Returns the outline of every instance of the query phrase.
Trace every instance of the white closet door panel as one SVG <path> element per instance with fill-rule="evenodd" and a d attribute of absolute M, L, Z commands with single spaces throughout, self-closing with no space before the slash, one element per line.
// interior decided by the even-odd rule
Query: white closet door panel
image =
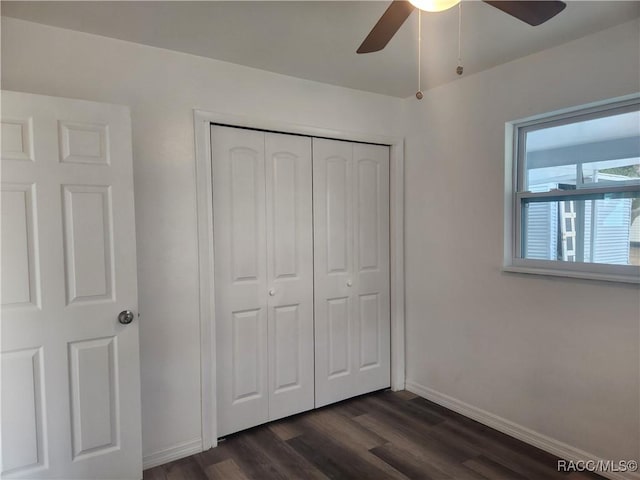
<path fill-rule="evenodd" d="M 388 387 L 390 383 L 390 317 L 389 210 L 389 148 L 385 146 L 358 144 L 354 144 L 353 150 L 354 168 L 354 241 L 355 245 L 353 287 L 355 297 L 353 302 L 355 330 L 354 347 L 354 363 L 356 370 L 356 395 Z"/>
<path fill-rule="evenodd" d="M 351 374 L 351 345 L 350 338 L 352 337 L 351 326 L 351 306 L 349 297 L 339 297 L 326 300 L 327 316 L 327 324 L 328 364 L 328 380 L 334 380 Z"/>
<path fill-rule="evenodd" d="M 306 137 L 268 133 L 265 137 L 266 187 L 266 226 L 267 248 L 269 384 L 269 419 L 272 420 L 314 408 L 313 335 L 313 248 L 311 139 Z"/>
<path fill-rule="evenodd" d="M 352 207 L 353 183 L 353 145 L 345 142 L 313 138 L 313 151 L 314 232 L 315 360 L 316 408 L 354 395 L 353 334 L 352 288 L 353 260 L 353 211 Z"/>
<path fill-rule="evenodd" d="M 265 186 L 264 133 L 227 127 L 212 126 L 211 143 L 213 163 L 213 197 L 215 276 L 217 341 L 218 435 L 221 436 L 268 421 L 267 346 L 265 341 L 267 333 L 267 307 L 266 303 L 267 279 L 265 212 Z"/>
<path fill-rule="evenodd" d="M 351 163 L 348 157 L 349 153 L 344 149 L 345 156 L 335 156 L 327 158 L 325 175 L 326 211 L 326 241 L 327 245 L 326 254 L 326 272 L 335 276 L 340 274 L 347 275 L 350 270 L 350 257 L 352 250 L 351 230 L 350 203 L 351 187 L 350 183 L 351 177 Z"/>
<path fill-rule="evenodd" d="M 385 146 L 366 145 L 319 139 L 313 140 L 314 190 L 314 220 L 315 304 L 316 406 L 321 406 L 350 397 L 390 386 L 389 240 L 389 149 Z"/>

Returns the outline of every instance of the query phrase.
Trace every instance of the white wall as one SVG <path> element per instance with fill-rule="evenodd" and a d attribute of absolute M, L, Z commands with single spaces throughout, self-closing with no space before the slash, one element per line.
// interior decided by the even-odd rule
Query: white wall
<path fill-rule="evenodd" d="M 141 314 L 142 411 L 143 415 L 143 454 L 148 458 L 176 445 L 198 441 L 201 435 L 198 294 L 193 108 L 353 132 L 393 135 L 403 100 L 293 78 L 174 52 L 3 17 L 2 22 L 2 89 L 125 104 L 132 108 L 134 171 L 138 252 L 139 307 Z"/>
<path fill-rule="evenodd" d="M 407 98 L 406 185 L 407 377 L 414 389 L 444 394 L 604 459 L 638 458 L 640 454 L 640 296 L 638 286 L 502 273 L 503 247 L 504 138 L 505 122 L 640 91 L 640 25 L 634 21 L 436 88 L 425 93 L 422 102 Z"/>

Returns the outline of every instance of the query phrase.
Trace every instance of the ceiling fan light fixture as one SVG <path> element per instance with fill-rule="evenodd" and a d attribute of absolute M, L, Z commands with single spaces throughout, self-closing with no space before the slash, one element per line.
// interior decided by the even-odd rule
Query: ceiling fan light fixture
<path fill-rule="evenodd" d="M 409 0 L 412 5 L 421 10 L 432 12 L 440 12 L 451 8 L 460 3 L 460 0 Z"/>

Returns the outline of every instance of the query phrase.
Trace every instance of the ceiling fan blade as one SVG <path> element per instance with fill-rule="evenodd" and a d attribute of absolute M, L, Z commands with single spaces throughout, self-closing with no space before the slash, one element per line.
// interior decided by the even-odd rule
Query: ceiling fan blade
<path fill-rule="evenodd" d="M 495 1 L 483 0 L 488 4 L 530 25 L 535 26 L 539 25 L 547 21 L 562 11 L 566 7 L 566 3 L 562 1 L 511 1 L 501 0 Z"/>
<path fill-rule="evenodd" d="M 360 46 L 357 51 L 358 54 L 375 52 L 383 49 L 413 11 L 416 8 L 407 1 L 401 0 L 393 0 L 393 1 L 376 24 Z"/>

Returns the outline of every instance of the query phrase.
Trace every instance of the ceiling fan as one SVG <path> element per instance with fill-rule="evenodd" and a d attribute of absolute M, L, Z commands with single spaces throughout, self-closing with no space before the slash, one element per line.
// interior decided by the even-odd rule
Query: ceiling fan
<path fill-rule="evenodd" d="M 461 0 L 393 0 L 390 5 L 357 50 L 358 54 L 375 52 L 383 49 L 388 43 L 409 16 L 416 8 L 427 11 L 436 12 L 445 10 L 458 4 Z M 494 1 L 482 0 L 486 3 L 532 26 L 537 26 L 547 21 L 562 11 L 566 6 L 565 2 L 553 0 L 532 1 L 526 0 L 511 1 L 501 0 Z"/>

